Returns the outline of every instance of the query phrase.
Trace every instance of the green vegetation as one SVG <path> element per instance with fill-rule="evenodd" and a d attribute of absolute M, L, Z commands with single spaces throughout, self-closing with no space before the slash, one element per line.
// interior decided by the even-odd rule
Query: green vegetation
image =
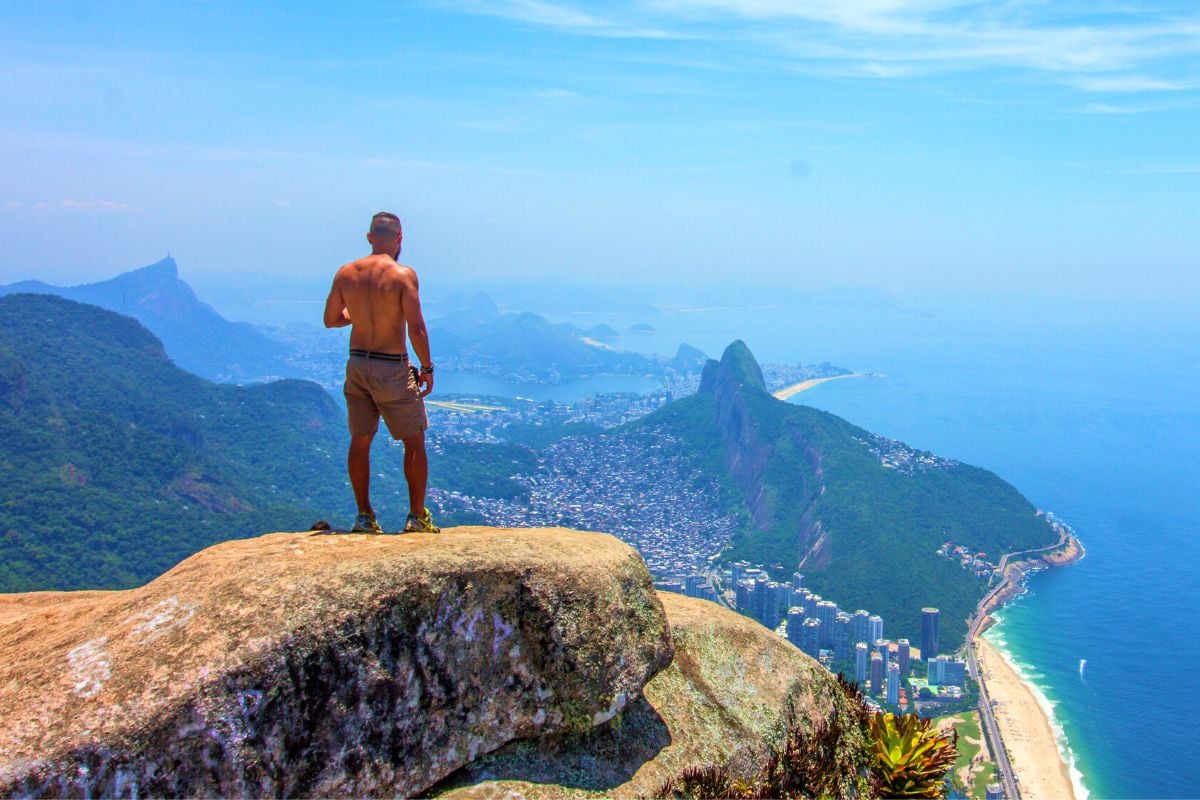
<path fill-rule="evenodd" d="M 876 712 L 871 721 L 871 732 L 876 758 L 873 773 L 879 781 L 884 796 L 899 798 L 939 798 L 947 795 L 944 777 L 957 757 L 957 732 L 951 740 L 932 727 L 931 719 L 908 715 L 897 716 L 891 713 Z"/>
<path fill-rule="evenodd" d="M 936 718 L 935 723 L 944 727 L 947 723 L 952 724 L 958 739 L 958 755 L 952 771 L 953 785 L 956 792 L 981 800 L 986 796 L 986 786 L 996 780 L 996 765 L 986 760 L 983 748 L 983 737 L 979 721 L 978 712 L 968 712 L 960 714 Z"/>
<path fill-rule="evenodd" d="M 179 279 L 176 262 L 168 257 L 152 265 L 123 273 L 105 281 L 68 287 L 56 287 L 35 280 L 0 287 L 0 295 L 24 292 L 53 295 L 134 316 L 162 341 L 174 361 L 188 371 L 218 381 L 249 381 L 265 375 L 297 377 L 298 371 L 286 362 L 286 346 L 267 336 L 251 325 L 227 321 L 211 307 L 199 300 L 189 286 Z"/>
<path fill-rule="evenodd" d="M 919 641 L 920 608 L 930 605 L 940 607 L 942 651 L 958 648 L 986 583 L 935 551 L 948 538 L 996 558 L 1002 553 L 1050 544 L 1057 539 L 1048 524 L 1016 489 L 988 471 L 944 460 L 918 465 L 910 470 L 885 467 L 872 448 L 894 447 L 917 462 L 922 455 L 895 443 L 888 443 L 832 414 L 776 400 L 761 388 L 761 374 L 744 344 L 735 342 L 720 361 L 706 366 L 701 393 L 668 405 L 635 425 L 659 428 L 673 435 L 681 452 L 689 453 L 724 487 L 718 503 L 742 511 L 744 521 L 724 559 L 765 565 L 783 579 L 800 566 L 809 587 L 847 609 L 865 608 L 885 618 L 887 637 Z"/>
<path fill-rule="evenodd" d="M 530 421 L 511 422 L 497 431 L 497 435 L 507 441 L 537 450 L 541 450 L 566 437 L 600 433 L 603 429 L 597 425 L 585 422 L 568 422 L 554 421 L 542 423 Z"/>
<path fill-rule="evenodd" d="M 0 592 L 84 588 L 125 588 L 147 582 L 192 553 L 219 541 L 281 530 L 305 530 L 320 517 L 347 526 L 355 508 L 345 473 L 346 430 L 343 412 L 319 385 L 298 380 L 243 387 L 215 384 L 179 369 L 166 357 L 161 343 L 134 319 L 48 295 L 17 295 L 0 299 Z M 512 445 L 447 446 L 433 468 L 432 485 L 484 496 L 518 497 L 521 489 L 508 476 L 527 467 L 533 454 Z M 384 524 L 399 526 L 408 510 L 400 450 L 380 435 L 373 453 L 373 498 Z"/>
<path fill-rule="evenodd" d="M 530 473 L 537 469 L 536 455 L 528 448 L 512 444 L 495 444 L 460 442 L 444 442 L 430 465 L 431 481 L 435 486 L 452 487 L 476 497 L 522 500 L 528 497 L 527 491 L 509 476 Z"/>
<path fill-rule="evenodd" d="M 654 796 L 677 798 L 723 798 L 900 797 L 939 798 L 947 796 L 946 776 L 956 758 L 955 737 L 948 737 L 931 727 L 931 721 L 913 715 L 871 714 L 857 688 L 839 676 L 838 684 L 847 703 L 842 709 L 836 707 L 826 720 L 811 728 L 799 723 L 792 707 L 788 709 L 780 745 L 773 747 L 764 767 L 751 775 L 739 774 L 731 763 L 694 767 L 663 783 Z"/>

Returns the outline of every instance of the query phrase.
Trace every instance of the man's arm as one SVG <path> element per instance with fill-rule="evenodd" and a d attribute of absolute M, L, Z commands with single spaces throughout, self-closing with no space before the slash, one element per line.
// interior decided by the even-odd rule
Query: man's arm
<path fill-rule="evenodd" d="M 326 328 L 343 327 L 352 324 L 342 295 L 337 276 L 335 276 L 326 304 L 324 312 L 324 323 Z"/>
<path fill-rule="evenodd" d="M 405 270 L 406 283 L 402 301 L 402 309 L 413 350 L 423 367 L 432 367 L 428 330 L 424 320 L 419 297 L 419 283 L 415 272 L 409 268 Z M 422 397 L 428 395 L 433 389 L 433 375 L 431 371 L 418 373 L 418 382 Z"/>

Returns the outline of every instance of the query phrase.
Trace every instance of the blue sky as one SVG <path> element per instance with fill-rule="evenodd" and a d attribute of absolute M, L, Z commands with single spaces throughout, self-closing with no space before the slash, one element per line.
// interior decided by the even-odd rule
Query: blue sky
<path fill-rule="evenodd" d="M 900 293 L 952 290 L 1180 298 L 1200 291 L 1200 8 L 1194 2 L 958 2 L 954 0 L 649 0 L 606 4 L 479 0 L 465 3 L 374 3 L 312 11 L 299 3 L 5 3 L 0 34 L 0 283 L 30 277 L 65 283 L 101 278 L 173 252 L 186 276 L 236 283 L 250 273 L 287 280 L 319 278 L 362 251 L 365 223 L 375 209 L 395 209 L 407 224 L 404 260 L 450 284 L 475 278 L 673 285 L 740 283 L 872 287 Z"/>

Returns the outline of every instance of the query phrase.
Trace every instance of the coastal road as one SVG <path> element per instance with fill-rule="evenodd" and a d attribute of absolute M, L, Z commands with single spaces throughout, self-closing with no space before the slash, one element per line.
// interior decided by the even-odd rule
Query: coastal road
<path fill-rule="evenodd" d="M 967 638 L 967 656 L 969 673 L 979 686 L 980 696 L 979 706 L 981 723 L 991 744 L 1005 798 L 1009 800 L 1019 800 L 1020 796 L 1013 770 L 993 712 L 990 697 L 987 692 L 986 683 L 981 677 L 975 654 L 975 640 L 981 633 L 994 601 L 1010 588 L 1010 577 L 1005 573 L 1009 558 L 1053 550 L 1065 546 L 1070 538 L 1067 532 L 1062 532 L 1058 544 L 1004 555 L 999 563 L 999 570 L 1004 580 L 980 602 L 976 613 L 970 622 Z"/>
<path fill-rule="evenodd" d="M 1020 794 L 1016 784 L 1013 770 L 993 712 L 985 681 L 981 677 L 974 650 L 974 641 L 986 615 L 980 613 L 973 620 L 969 631 L 967 653 L 969 674 L 976 680 L 980 694 L 979 706 L 981 723 L 991 744 L 991 749 L 1006 800 L 1019 800 Z"/>

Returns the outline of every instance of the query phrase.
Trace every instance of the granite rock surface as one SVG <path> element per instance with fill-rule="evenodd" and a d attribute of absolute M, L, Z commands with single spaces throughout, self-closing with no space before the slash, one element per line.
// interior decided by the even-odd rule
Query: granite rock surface
<path fill-rule="evenodd" d="M 674 650 L 662 604 L 636 551 L 611 536 L 558 529 L 500 530 L 464 527 L 438 535 L 372 536 L 313 533 L 269 535 L 210 547 L 140 589 L 117 592 L 40 593 L 0 596 L 0 796 L 412 796 L 511 740 L 568 738 L 606 723 L 640 700 L 646 682 L 673 662 Z"/>
<path fill-rule="evenodd" d="M 583 734 L 515 742 L 471 763 L 430 792 L 442 800 L 577 798 L 651 798 L 664 783 L 690 767 L 730 764 L 736 774 L 750 776 L 763 766 L 772 747 L 781 743 L 789 699 L 800 724 L 809 731 L 836 715 L 849 715 L 848 702 L 831 674 L 810 657 L 754 621 L 709 602 L 668 593 L 660 593 L 675 643 L 674 662 L 650 681 L 643 694 L 616 719 Z"/>

